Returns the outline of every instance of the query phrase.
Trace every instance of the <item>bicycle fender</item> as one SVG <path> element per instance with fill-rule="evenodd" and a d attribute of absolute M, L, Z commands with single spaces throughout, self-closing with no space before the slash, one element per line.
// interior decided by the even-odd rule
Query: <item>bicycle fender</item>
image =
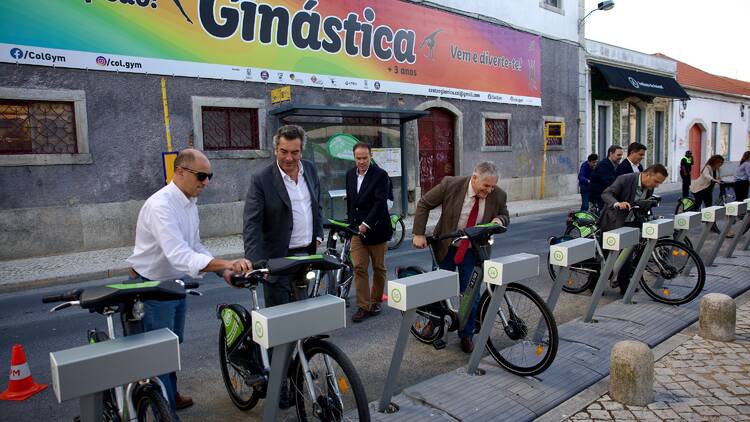
<path fill-rule="evenodd" d="M 245 332 L 250 329 L 251 323 L 251 317 L 245 308 L 238 304 L 221 304 L 217 306 L 217 317 L 223 322 L 226 335 L 227 347 L 232 347 L 237 340 L 242 337 Z"/>

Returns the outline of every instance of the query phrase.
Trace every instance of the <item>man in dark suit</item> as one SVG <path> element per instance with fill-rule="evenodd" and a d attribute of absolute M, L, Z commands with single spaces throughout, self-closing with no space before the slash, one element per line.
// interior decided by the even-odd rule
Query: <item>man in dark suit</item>
<path fill-rule="evenodd" d="M 605 204 L 600 222 L 601 231 L 605 232 L 622 227 L 633 221 L 630 211 L 631 206 L 633 202 L 651 197 L 655 188 L 665 181 L 668 174 L 666 168 L 660 164 L 654 164 L 642 172 L 623 175 L 617 178 L 613 184 L 602 193 L 602 198 Z M 627 288 L 632 272 L 633 261 L 631 255 L 621 269 L 617 279 L 620 290 L 623 295 Z"/>
<path fill-rule="evenodd" d="M 638 173 L 643 171 L 642 161 L 645 156 L 646 146 L 638 142 L 634 142 L 628 145 L 627 156 L 616 168 L 616 175 L 619 176 L 625 174 Z"/>
<path fill-rule="evenodd" d="M 420 249 L 427 247 L 425 232 L 430 210 L 442 206 L 442 213 L 432 234 L 436 235 L 448 234 L 462 228 L 493 222 L 508 226 L 510 219 L 506 204 L 508 195 L 497 186 L 498 178 L 498 168 L 491 162 L 480 162 L 475 168 L 472 176 L 446 177 L 438 185 L 422 196 L 417 205 L 413 228 L 413 245 Z M 470 280 L 476 258 L 473 250 L 463 243 L 457 247 L 451 246 L 451 239 L 433 245 L 433 251 L 436 259 L 442 269 L 457 271 L 459 275 L 460 291 L 464 292 Z M 466 354 L 473 351 L 473 337 L 475 326 L 475 320 L 479 299 L 479 290 L 477 288 L 473 306 L 466 325 L 458 334 L 461 339 L 461 348 Z M 423 334 L 434 328 L 428 323 L 423 330 Z"/>
<path fill-rule="evenodd" d="M 274 137 L 275 161 L 264 169 L 253 175 L 247 194 L 244 211 L 244 237 L 245 257 L 254 262 L 258 260 L 296 255 L 314 254 L 323 237 L 322 217 L 320 199 L 320 183 L 313 163 L 301 159 L 306 134 L 301 127 L 294 125 L 288 125 L 280 127 Z M 287 277 L 272 277 L 264 290 L 267 307 L 290 302 L 293 298 L 294 288 L 292 280 Z"/>
<path fill-rule="evenodd" d="M 386 280 L 385 254 L 387 250 L 387 242 L 391 236 L 392 232 L 387 205 L 390 184 L 387 172 L 371 163 L 372 155 L 370 146 L 365 143 L 358 143 L 352 148 L 356 165 L 346 173 L 346 190 L 348 222 L 359 229 L 361 236 L 352 238 L 351 249 L 358 309 L 352 317 L 352 322 L 359 322 L 371 316 L 378 315 L 381 311 L 381 303 Z M 372 259 L 373 275 L 372 290 L 370 288 L 368 268 Z"/>
<path fill-rule="evenodd" d="M 600 161 L 594 169 L 590 179 L 590 201 L 596 205 L 601 209 L 603 204 L 601 197 L 602 192 L 613 183 L 616 178 L 615 170 L 621 159 L 623 154 L 623 150 L 621 146 L 617 145 L 611 145 L 607 151 L 607 158 Z"/>

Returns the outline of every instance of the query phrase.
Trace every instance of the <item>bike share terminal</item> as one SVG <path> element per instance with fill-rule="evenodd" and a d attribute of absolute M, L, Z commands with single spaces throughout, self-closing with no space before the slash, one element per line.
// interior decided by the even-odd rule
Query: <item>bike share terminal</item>
<path fill-rule="evenodd" d="M 733 215 L 736 220 L 744 216 L 741 226 L 740 231 L 737 232 L 732 240 L 728 249 L 724 255 L 725 258 L 730 258 L 735 250 L 740 238 L 744 233 L 750 223 L 750 213 L 747 212 L 748 201 L 747 200 L 740 202 L 734 202 L 727 204 L 727 215 Z"/>
<path fill-rule="evenodd" d="M 703 226 L 699 240 L 694 246 L 694 251 L 699 254 L 710 232 L 712 227 L 715 223 L 726 215 L 726 209 L 722 206 L 712 206 L 701 209 L 701 219 Z M 688 262 L 683 271 L 688 274 L 692 268 L 691 263 Z M 722 237 L 726 236 L 726 232 L 722 230 Z M 709 266 L 710 262 L 705 262 L 705 266 Z M 719 248 L 721 244 L 719 240 Z"/>
<path fill-rule="evenodd" d="M 571 240 L 552 245 L 550 245 L 549 254 L 549 263 L 559 267 L 558 274 L 549 294 L 547 301 L 547 305 L 553 313 L 564 284 L 569 275 L 569 266 L 594 258 L 596 251 L 595 240 L 587 238 L 577 238 Z"/>
<path fill-rule="evenodd" d="M 672 235 L 674 231 L 674 223 L 672 219 L 660 219 L 643 223 L 641 233 L 642 239 L 647 239 L 646 244 L 634 271 L 622 300 L 624 304 L 631 304 L 634 293 L 654 249 L 659 238 L 666 237 Z"/>
<path fill-rule="evenodd" d="M 166 328 L 157 330 L 90 344 L 50 353 L 51 374 L 53 387 L 58 402 L 79 398 L 81 422 L 100 421 L 103 410 L 103 391 L 139 380 L 181 370 L 178 336 Z"/>
<path fill-rule="evenodd" d="M 346 326 L 346 315 L 345 300 L 331 295 L 321 296 L 294 302 L 252 311 L 252 326 L 253 341 L 267 349 L 272 349 L 271 369 L 263 416 L 263 420 L 269 422 L 276 421 L 279 409 L 279 397 L 282 382 L 287 372 L 292 351 L 296 341 L 302 339 L 332 331 Z"/>
<path fill-rule="evenodd" d="M 684 240 L 692 229 L 699 227 L 701 220 L 701 212 L 685 212 L 674 216 L 674 229 L 680 231 L 675 235 L 674 240 L 680 242 L 684 242 Z"/>
<path fill-rule="evenodd" d="M 639 242 L 639 228 L 623 227 L 612 231 L 604 232 L 602 239 L 603 249 L 611 251 L 607 257 L 603 268 L 598 279 L 593 293 L 591 297 L 591 301 L 583 320 L 585 323 L 594 322 L 593 317 L 595 310 L 602 295 L 606 284 L 612 275 L 616 275 L 629 256 L 633 249 Z"/>
<path fill-rule="evenodd" d="M 494 316 L 497 314 L 503 299 L 507 283 L 514 282 L 538 276 L 540 259 L 538 255 L 519 253 L 484 262 L 484 282 L 488 284 L 488 288 L 494 288 L 487 312 L 488 317 L 484 318 L 472 353 L 470 357 L 467 369 L 467 373 L 471 375 L 477 374 L 479 362 L 483 354 L 491 331 L 495 322 Z"/>
<path fill-rule="evenodd" d="M 389 307 L 399 310 L 404 312 L 384 388 L 378 407 L 379 412 L 393 413 L 399 410 L 398 405 L 390 403 L 408 340 L 409 331 L 416 318 L 416 311 L 418 307 L 448 299 L 459 295 L 458 273 L 443 269 L 394 280 L 389 280 L 387 287 Z"/>

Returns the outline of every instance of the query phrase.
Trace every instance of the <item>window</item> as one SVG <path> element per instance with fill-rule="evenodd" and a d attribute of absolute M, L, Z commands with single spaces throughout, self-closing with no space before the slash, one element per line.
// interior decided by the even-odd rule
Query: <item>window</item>
<path fill-rule="evenodd" d="M 718 141 L 716 145 L 716 154 L 722 155 L 724 159 L 728 161 L 730 156 L 731 136 L 731 123 L 722 123 L 720 124 Z"/>
<path fill-rule="evenodd" d="M 482 116 L 483 125 L 481 151 L 511 151 L 512 147 L 510 129 L 510 114 L 504 113 L 483 113 Z"/>
<path fill-rule="evenodd" d="M 540 0 L 539 6 L 543 8 L 560 14 L 564 14 L 563 11 L 563 0 Z"/>
<path fill-rule="evenodd" d="M 716 154 L 717 149 L 716 146 L 718 143 L 718 123 L 716 122 L 712 122 L 711 129 L 711 139 L 710 139 L 706 149 L 710 154 Z"/>
<path fill-rule="evenodd" d="M 48 90 L 41 90 L 10 88 L 0 88 L 0 166 L 54 165 L 71 164 L 88 164 L 92 162 L 88 150 L 87 126 L 85 96 L 84 91 Z"/>
<path fill-rule="evenodd" d="M 257 109 L 247 108 L 221 107 L 202 107 L 203 139 L 203 149 L 207 151 L 214 150 L 252 149 L 259 150 L 258 116 Z"/>
<path fill-rule="evenodd" d="M 261 99 L 209 97 L 200 97 L 194 96 L 192 99 L 194 148 L 205 151 L 208 158 L 218 158 L 222 159 L 267 158 L 271 156 L 271 152 L 263 149 L 269 146 L 264 143 L 266 114 L 265 101 Z"/>

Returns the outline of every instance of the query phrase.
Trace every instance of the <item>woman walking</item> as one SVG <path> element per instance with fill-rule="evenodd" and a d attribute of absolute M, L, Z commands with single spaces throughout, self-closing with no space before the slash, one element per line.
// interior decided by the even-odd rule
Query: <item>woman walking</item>
<path fill-rule="evenodd" d="M 696 203 L 700 204 L 702 203 L 704 207 L 712 206 L 713 188 L 716 183 L 720 183 L 719 174 L 719 169 L 724 163 L 724 158 L 720 155 L 712 155 L 702 169 L 699 177 L 692 182 L 690 189 L 696 199 Z"/>
<path fill-rule="evenodd" d="M 742 155 L 740 163 L 735 172 L 735 184 L 734 188 L 736 197 L 736 201 L 744 201 L 748 195 L 748 188 L 750 185 L 750 151 L 747 151 Z"/>

